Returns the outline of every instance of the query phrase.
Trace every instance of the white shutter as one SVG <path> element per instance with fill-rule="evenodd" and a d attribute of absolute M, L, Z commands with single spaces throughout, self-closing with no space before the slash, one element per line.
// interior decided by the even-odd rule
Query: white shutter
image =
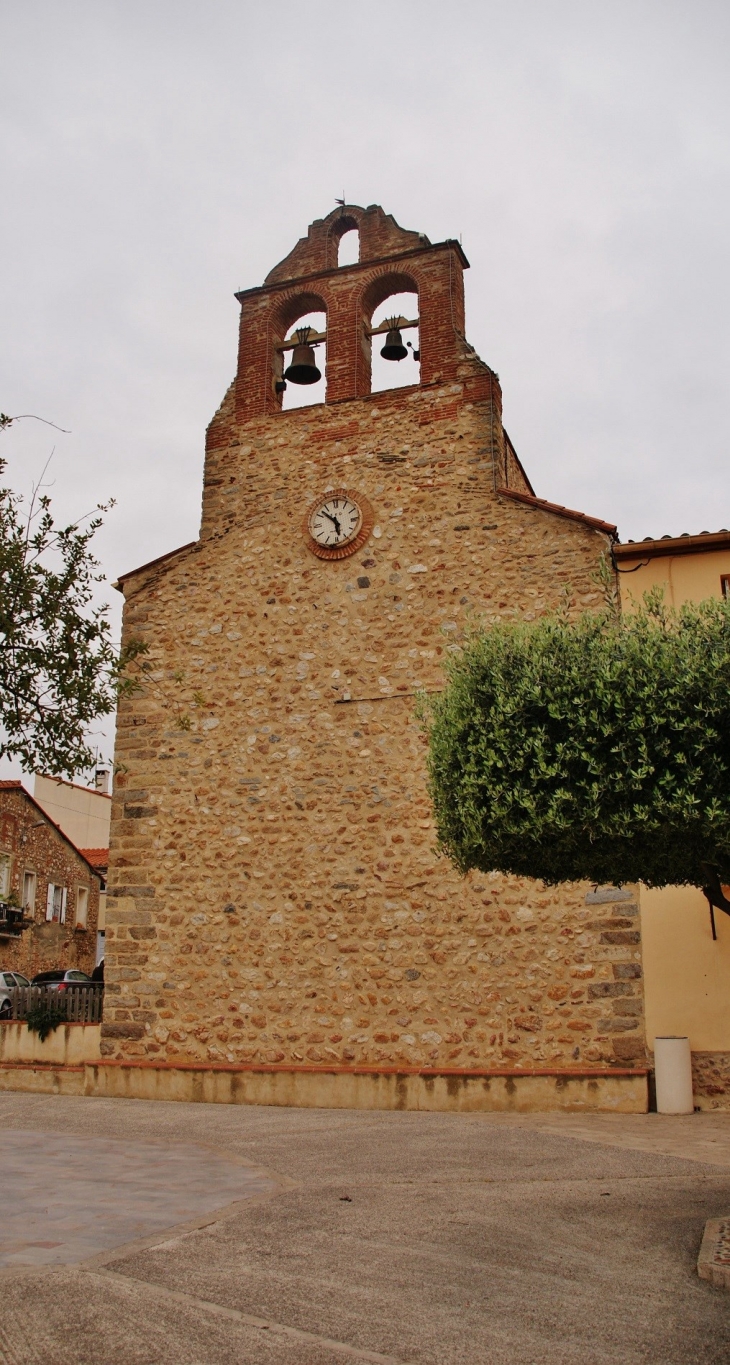
<path fill-rule="evenodd" d="M 66 919 L 67 887 L 63 887 L 61 896 L 60 919 L 60 923 L 65 923 Z"/>
<path fill-rule="evenodd" d="M 79 886 L 76 893 L 76 927 L 85 929 L 87 927 L 88 913 L 88 888 Z"/>
<path fill-rule="evenodd" d="M 48 886 L 46 913 L 46 920 L 50 922 L 53 918 L 53 911 L 55 887 L 53 883 L 49 883 Z"/>

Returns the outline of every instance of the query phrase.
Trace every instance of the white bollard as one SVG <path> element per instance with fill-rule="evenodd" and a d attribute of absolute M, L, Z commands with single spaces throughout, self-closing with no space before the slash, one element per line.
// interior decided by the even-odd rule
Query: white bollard
<path fill-rule="evenodd" d="M 656 1037 L 654 1049 L 657 1112 L 667 1114 L 686 1114 L 694 1112 L 690 1045 L 688 1037 Z"/>

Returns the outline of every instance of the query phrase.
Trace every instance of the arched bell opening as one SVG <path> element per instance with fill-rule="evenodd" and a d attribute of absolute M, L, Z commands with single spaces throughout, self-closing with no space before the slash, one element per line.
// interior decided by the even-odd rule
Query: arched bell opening
<path fill-rule="evenodd" d="M 326 396 L 326 327 L 327 317 L 323 300 L 316 296 L 309 296 L 294 302 L 290 302 L 280 318 L 278 332 L 283 339 L 275 343 L 274 362 L 274 386 L 284 411 L 324 403 Z"/>
<path fill-rule="evenodd" d="M 420 383 L 420 340 L 418 284 L 413 275 L 393 270 L 373 277 L 364 289 L 360 299 L 362 363 L 359 392 L 376 392 L 413 385 Z"/>
<path fill-rule="evenodd" d="M 360 236 L 357 218 L 343 212 L 332 224 L 329 235 L 328 257 L 330 266 L 344 267 L 359 263 L 360 258 Z"/>
<path fill-rule="evenodd" d="M 375 392 L 420 384 L 420 349 L 418 319 L 418 292 L 414 289 L 390 294 L 374 309 L 369 322 L 371 349 L 371 392 Z"/>
<path fill-rule="evenodd" d="M 339 239 L 338 245 L 337 264 L 339 268 L 359 263 L 360 257 L 360 235 L 357 228 L 353 227 L 344 232 Z"/>

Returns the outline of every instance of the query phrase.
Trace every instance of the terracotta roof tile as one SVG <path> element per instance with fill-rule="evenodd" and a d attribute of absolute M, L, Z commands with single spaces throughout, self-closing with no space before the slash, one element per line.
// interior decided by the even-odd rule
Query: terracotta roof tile
<path fill-rule="evenodd" d="M 629 541 L 613 548 L 617 559 L 636 559 L 699 553 L 715 550 L 730 550 L 730 532 L 722 530 L 715 532 L 702 532 L 692 536 L 686 533 L 676 537 L 664 536 L 654 539 L 648 537 L 641 541 Z"/>
<path fill-rule="evenodd" d="M 86 860 L 95 867 L 104 867 L 108 866 L 109 852 L 109 848 L 80 848 L 79 851 Z"/>
<path fill-rule="evenodd" d="M 526 493 L 508 488 L 498 487 L 496 491 L 501 496 L 506 496 L 552 514 L 578 521 L 594 529 L 599 530 L 612 537 L 617 535 L 617 529 L 615 525 L 576 510 L 570 509 Z"/>

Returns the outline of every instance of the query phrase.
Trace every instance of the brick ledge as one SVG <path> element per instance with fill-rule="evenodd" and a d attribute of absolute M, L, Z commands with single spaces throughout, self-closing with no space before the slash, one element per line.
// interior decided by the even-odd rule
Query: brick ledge
<path fill-rule="evenodd" d="M 163 1070 L 266 1074 L 357 1075 L 361 1076 L 400 1075 L 431 1077 L 445 1076 L 471 1078 L 543 1076 L 570 1079 L 597 1079 L 616 1076 L 648 1076 L 649 1067 L 565 1068 L 481 1068 L 477 1069 L 451 1068 L 415 1068 L 392 1066 L 355 1067 L 335 1066 L 225 1063 L 112 1059 L 101 1058 L 80 1064 L 66 1064 L 50 1061 L 0 1061 L 0 1069 L 31 1070 L 51 1070 L 66 1072 L 77 1072 L 98 1067 L 140 1070 Z"/>
<path fill-rule="evenodd" d="M 213 1071 L 267 1074 L 287 1074 L 294 1073 L 313 1074 L 376 1075 L 451 1076 L 468 1078 L 526 1076 L 540 1076 L 588 1079 L 612 1076 L 647 1076 L 650 1069 L 646 1066 L 635 1068 L 618 1067 L 592 1068 L 455 1068 L 443 1067 L 427 1068 L 391 1066 L 373 1066 L 351 1067 L 332 1065 L 229 1063 L 110 1059 L 104 1058 L 86 1065 L 139 1069 Z"/>

